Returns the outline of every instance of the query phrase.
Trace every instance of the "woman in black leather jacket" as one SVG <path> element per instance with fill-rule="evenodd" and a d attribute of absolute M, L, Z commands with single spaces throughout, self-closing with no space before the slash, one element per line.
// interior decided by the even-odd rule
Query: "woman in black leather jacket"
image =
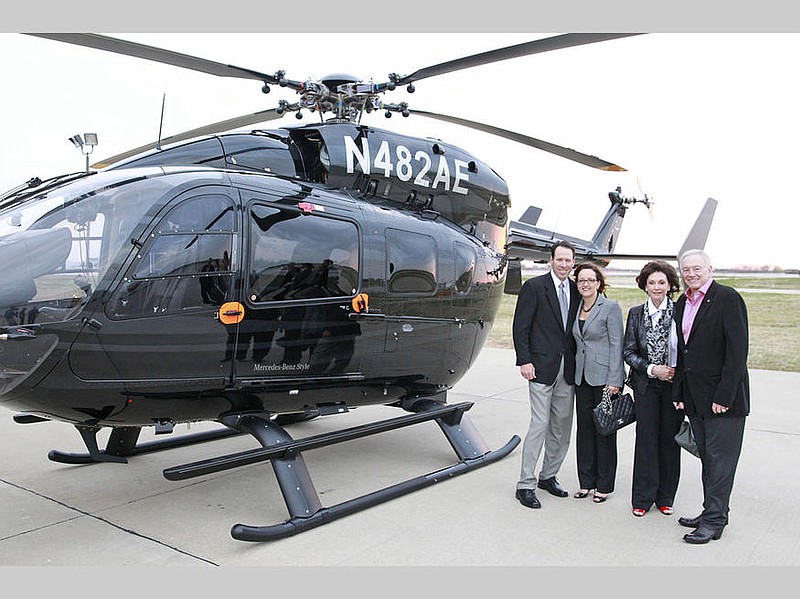
<path fill-rule="evenodd" d="M 664 515 L 671 515 L 680 475 L 680 448 L 674 440 L 684 416 L 682 410 L 677 410 L 671 400 L 672 382 L 677 355 L 677 337 L 671 296 L 681 289 L 677 271 L 667 262 L 656 260 L 647 263 L 636 278 L 637 286 L 648 294 L 648 300 L 643 304 L 632 307 L 628 312 L 623 351 L 624 360 L 630 367 L 627 384 L 634 392 L 637 418 L 632 491 L 632 514 L 640 518 L 655 504 Z"/>

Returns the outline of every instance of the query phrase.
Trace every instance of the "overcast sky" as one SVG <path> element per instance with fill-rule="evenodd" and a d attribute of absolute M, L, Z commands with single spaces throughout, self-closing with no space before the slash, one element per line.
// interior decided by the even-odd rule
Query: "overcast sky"
<path fill-rule="evenodd" d="M 606 173 L 484 134 L 424 118 L 372 115 L 363 121 L 373 126 L 442 139 L 466 149 L 493 167 L 509 184 L 514 219 L 532 204 L 544 209 L 538 225 L 574 236 L 590 237 L 608 206 L 607 193 L 619 185 L 627 196 L 646 193 L 654 200 L 653 217 L 641 205 L 630 208 L 617 248 L 618 252 L 676 252 L 707 196 L 720 201 L 706 248 L 717 268 L 751 264 L 798 268 L 800 259 L 795 239 L 798 197 L 796 175 L 800 93 L 796 75 L 800 33 L 653 33 L 521 58 L 418 81 L 414 95 L 399 90 L 385 97 L 386 102 L 406 101 L 414 108 L 458 116 L 513 130 L 606 159 L 628 169 L 627 173 Z M 83 169 L 84 157 L 67 140 L 74 133 L 96 132 L 100 142 L 90 160 L 97 160 L 157 139 L 163 93 L 167 95 L 163 137 L 212 122 L 273 107 L 281 97 L 293 102 L 294 92 L 277 88 L 264 96 L 258 82 L 225 78 L 14 33 L 0 35 L 0 79 L 3 83 L 0 190 L 6 190 L 34 176 L 44 177 Z M 390 72 L 407 74 L 426 66 L 555 33 L 308 33 L 107 34 L 268 73 L 284 68 L 289 78 L 302 80 L 340 71 L 383 81 Z M 266 124 L 265 128 L 313 122 L 310 114 L 299 122 L 291 115 Z"/>

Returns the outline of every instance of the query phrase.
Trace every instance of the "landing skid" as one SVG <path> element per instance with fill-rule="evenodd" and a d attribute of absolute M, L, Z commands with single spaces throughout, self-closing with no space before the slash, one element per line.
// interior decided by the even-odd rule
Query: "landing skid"
<path fill-rule="evenodd" d="M 262 444 L 262 448 L 227 455 L 166 469 L 163 473 L 168 480 L 182 480 L 259 462 L 270 460 L 290 516 L 284 523 L 266 526 L 234 525 L 231 530 L 232 537 L 238 540 L 261 542 L 288 537 L 362 510 L 492 463 L 508 455 L 521 441 L 515 434 L 500 450 L 491 451 L 464 412 L 473 406 L 471 402 L 450 405 L 430 404 L 421 412 L 298 440 L 294 440 L 281 426 L 262 414 L 237 414 L 224 418 L 222 422 L 233 429 L 251 434 Z M 446 468 L 328 507 L 323 507 L 302 456 L 303 451 L 404 427 L 435 419 L 461 461 Z"/>
<path fill-rule="evenodd" d="M 241 432 L 229 429 L 212 430 L 162 439 L 137 443 L 141 427 L 119 427 L 112 430 L 105 449 L 99 449 L 96 436 L 101 427 L 75 426 L 86 445 L 88 453 L 75 453 L 52 450 L 48 453 L 48 457 L 51 461 L 68 464 L 115 463 L 127 463 L 127 457 L 229 437 L 241 434 Z"/>
<path fill-rule="evenodd" d="M 245 413 L 231 414 L 219 420 L 227 428 L 172 437 L 168 439 L 137 443 L 141 427 L 114 427 L 104 450 L 99 449 L 96 436 L 101 427 L 76 425 L 89 453 L 72 453 L 54 450 L 48 453 L 49 460 L 69 464 L 86 464 L 102 462 L 127 463 L 127 457 L 155 451 L 247 433 L 255 437 L 263 447 L 164 469 L 163 474 L 168 480 L 178 481 L 270 460 L 290 516 L 284 523 L 264 526 L 234 524 L 230 535 L 237 540 L 261 542 L 285 538 L 495 462 L 508 455 L 521 441 L 515 434 L 502 448 L 491 451 L 465 413 L 474 405 L 468 402 L 449 405 L 423 399 L 414 405 L 415 413 L 296 440 L 275 419 L 264 413 Z M 328 507 L 322 505 L 301 452 L 421 423 L 435 419 L 460 461 L 450 466 Z M 22 414 L 14 418 L 19 424 L 27 424 L 46 420 L 35 416 Z"/>

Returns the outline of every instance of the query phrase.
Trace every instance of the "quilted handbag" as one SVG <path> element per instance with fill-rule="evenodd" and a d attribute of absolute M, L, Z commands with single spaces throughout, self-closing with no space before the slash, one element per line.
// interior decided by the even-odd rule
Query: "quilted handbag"
<path fill-rule="evenodd" d="M 612 434 L 618 430 L 634 422 L 636 418 L 634 401 L 629 393 L 622 394 L 618 393 L 611 395 L 605 387 L 601 401 L 593 410 L 593 417 L 596 428 L 599 434 L 605 436 Z"/>

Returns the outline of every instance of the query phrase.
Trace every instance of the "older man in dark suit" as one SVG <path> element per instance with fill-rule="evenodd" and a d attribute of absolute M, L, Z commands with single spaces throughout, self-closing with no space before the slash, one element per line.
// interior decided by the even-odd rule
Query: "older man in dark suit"
<path fill-rule="evenodd" d="M 747 368 L 748 342 L 748 317 L 746 305 L 738 292 L 713 280 L 710 260 L 702 250 L 689 250 L 680 257 L 680 270 L 687 292 L 676 301 L 674 314 L 678 336 L 678 356 L 673 387 L 673 401 L 678 409 L 684 409 L 689 418 L 698 446 L 702 463 L 703 512 L 695 518 L 680 518 L 678 523 L 695 530 L 683 536 L 686 543 L 703 544 L 720 538 L 728 521 L 729 501 L 742 444 L 746 417 L 749 413 L 749 380 Z"/>
<path fill-rule="evenodd" d="M 517 363 L 522 377 L 529 381 L 529 394 L 531 413 L 529 428 L 523 444 L 521 474 L 516 486 L 516 497 L 524 507 L 540 508 L 541 504 L 535 493 L 535 486 L 557 497 L 567 497 L 567 493 L 555 478 L 568 450 L 572 425 L 573 413 L 575 358 L 574 340 L 571 332 L 580 300 L 576 285 L 569 277 L 575 262 L 574 246 L 562 240 L 551 248 L 550 272 L 527 280 L 520 290 L 513 321 L 513 337 Z M 534 471 L 544 446 L 544 453 L 538 481 Z"/>

